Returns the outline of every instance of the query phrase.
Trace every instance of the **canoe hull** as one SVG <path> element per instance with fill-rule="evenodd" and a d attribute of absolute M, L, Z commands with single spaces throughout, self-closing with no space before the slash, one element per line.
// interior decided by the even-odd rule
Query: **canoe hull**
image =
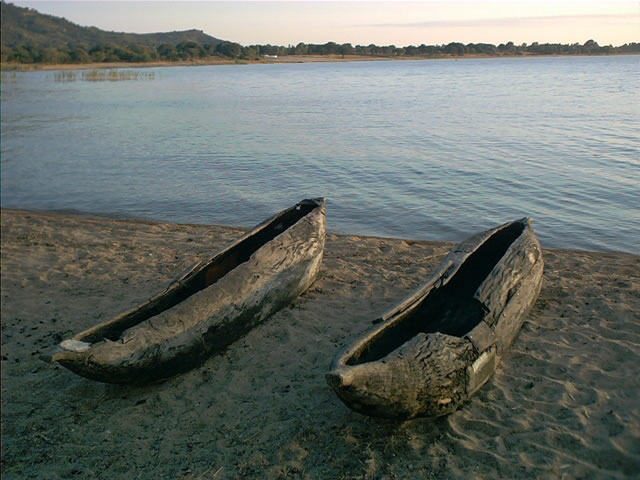
<path fill-rule="evenodd" d="M 212 355 L 222 350 L 292 301 L 308 288 L 314 281 L 322 260 L 326 232 L 324 205 L 324 201 L 320 206 L 253 253 L 249 259 L 232 270 L 214 283 L 167 310 L 125 330 L 119 338 L 113 341 L 107 339 L 94 343 L 87 350 L 78 352 L 60 351 L 50 358 L 77 374 L 102 382 L 126 384 L 141 384 L 161 380 L 196 367 Z M 73 338 L 81 341 L 88 337 L 85 331 Z"/>
<path fill-rule="evenodd" d="M 466 333 L 459 335 L 446 334 L 438 331 L 420 332 L 385 355 L 370 361 L 361 361 L 379 340 L 399 325 L 423 304 L 429 296 L 452 281 L 462 271 L 465 263 L 487 240 L 509 224 L 481 233 L 454 247 L 434 274 L 424 286 L 377 321 L 377 325 L 338 353 L 326 380 L 344 403 L 355 411 L 372 416 L 406 418 L 419 416 L 436 417 L 453 412 L 468 400 L 490 377 L 516 337 L 528 313 L 536 301 L 542 285 L 543 262 L 539 243 L 527 219 L 523 219 L 522 232 L 501 257 L 474 293 L 473 302 L 481 313 L 481 320 Z"/>

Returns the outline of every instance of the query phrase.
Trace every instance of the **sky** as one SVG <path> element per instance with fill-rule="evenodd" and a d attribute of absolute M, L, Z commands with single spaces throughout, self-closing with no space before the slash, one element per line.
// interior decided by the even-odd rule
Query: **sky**
<path fill-rule="evenodd" d="M 340 43 L 390 45 L 446 44 L 450 42 L 499 44 L 511 41 L 515 43 L 582 43 L 592 38 L 602 45 L 619 45 L 631 42 L 640 42 L 640 1 L 616 0 L 583 1 L 573 0 L 499 0 L 489 1 L 477 0 L 421 1 L 416 2 L 388 1 L 317 2 L 313 1 L 245 1 L 231 0 L 223 2 L 197 1 L 89 1 L 85 0 L 63 1 L 48 0 L 32 1 L 12 0 L 16 5 L 34 8 L 41 12 L 63 17 L 82 26 L 95 26 L 104 30 L 143 33 L 197 28 L 215 37 L 247 45 L 256 44 L 294 45 L 298 43 L 325 43 L 329 41 Z"/>

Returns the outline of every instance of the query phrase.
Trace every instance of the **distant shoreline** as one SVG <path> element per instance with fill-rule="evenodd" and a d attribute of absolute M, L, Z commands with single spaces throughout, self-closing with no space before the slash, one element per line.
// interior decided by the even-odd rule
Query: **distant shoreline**
<path fill-rule="evenodd" d="M 327 63 L 373 61 L 439 60 L 491 59 L 496 58 L 538 58 L 561 57 L 594 57 L 639 55 L 636 53 L 615 53 L 611 54 L 580 54 L 570 55 L 566 54 L 512 55 L 492 55 L 472 54 L 461 56 L 396 56 L 340 55 L 289 55 L 272 58 L 253 60 L 225 59 L 214 57 L 205 60 L 189 61 L 117 62 L 84 63 L 72 64 L 33 64 L 11 63 L 0 63 L 0 71 L 42 71 L 65 70 L 132 68 L 146 68 L 192 66 L 235 65 L 274 64 L 293 63 Z"/>

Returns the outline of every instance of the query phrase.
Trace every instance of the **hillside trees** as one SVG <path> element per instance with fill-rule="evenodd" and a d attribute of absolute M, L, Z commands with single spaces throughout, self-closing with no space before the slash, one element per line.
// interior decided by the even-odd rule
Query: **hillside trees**
<path fill-rule="evenodd" d="M 640 53 L 640 43 L 629 43 L 619 47 L 601 46 L 593 40 L 589 40 L 583 44 L 541 44 L 537 43 L 517 45 L 510 41 L 497 46 L 485 43 L 469 44 L 454 42 L 444 45 L 426 45 L 399 47 L 392 45 L 387 46 L 339 44 L 332 42 L 321 44 L 311 44 L 299 43 L 295 46 L 259 45 L 243 46 L 235 42 L 223 41 L 216 44 L 201 44 L 192 40 L 184 40 L 174 44 L 164 42 L 154 46 L 135 44 L 98 43 L 90 48 L 80 45 L 69 43 L 65 46 L 38 46 L 31 43 L 12 46 L 3 46 L 1 60 L 7 62 L 27 64 L 38 63 L 72 63 L 147 62 L 159 60 L 172 62 L 177 61 L 194 61 L 209 58 L 213 56 L 234 59 L 256 60 L 265 55 L 339 55 L 343 57 L 350 55 L 394 57 L 405 56 L 439 57 L 473 55 L 501 56 L 506 55 L 584 55 L 627 53 Z"/>

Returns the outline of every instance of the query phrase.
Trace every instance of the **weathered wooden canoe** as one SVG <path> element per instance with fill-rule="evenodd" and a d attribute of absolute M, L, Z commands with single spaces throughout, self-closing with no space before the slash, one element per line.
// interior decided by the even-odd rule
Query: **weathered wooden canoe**
<path fill-rule="evenodd" d="M 75 373 L 95 380 L 112 383 L 143 383 L 163 379 L 192 368 L 226 347 L 272 314 L 291 302 L 313 282 L 322 260 L 325 237 L 325 201 L 321 198 L 304 200 L 270 218 L 209 259 L 200 263 L 161 293 L 135 308 L 62 342 L 56 351 L 45 359 L 62 365 Z"/>
<path fill-rule="evenodd" d="M 346 405 L 358 412 L 374 416 L 410 418 L 417 416 L 437 417 L 454 411 L 486 382 L 517 335 L 527 313 L 535 302 L 542 284 L 543 262 L 539 242 L 531 226 L 532 220 L 524 218 L 478 234 L 455 246 L 426 284 L 386 314 L 374 321 L 375 327 L 338 353 L 326 380 Z"/>

